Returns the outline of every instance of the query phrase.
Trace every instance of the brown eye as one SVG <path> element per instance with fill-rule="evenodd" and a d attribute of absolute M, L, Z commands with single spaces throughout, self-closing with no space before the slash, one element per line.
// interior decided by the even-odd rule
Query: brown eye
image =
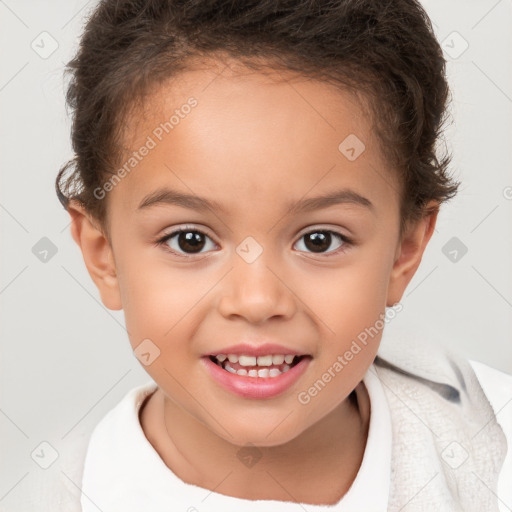
<path fill-rule="evenodd" d="M 201 231 L 189 229 L 187 230 L 181 229 L 183 230 L 177 230 L 159 240 L 159 244 L 165 244 L 171 252 L 181 255 L 192 254 L 198 254 L 202 253 L 204 248 L 208 246 L 209 241 L 214 248 L 216 246 L 207 235 Z"/>
<path fill-rule="evenodd" d="M 180 232 L 177 237 L 177 241 L 179 248 L 185 252 L 200 252 L 203 247 L 204 247 L 205 243 L 204 239 L 204 235 L 198 232 Z"/>
<path fill-rule="evenodd" d="M 306 252 L 319 253 L 317 254 L 326 253 L 336 253 L 342 247 L 343 247 L 350 242 L 347 237 L 335 232 L 327 230 L 318 230 L 316 231 L 312 231 L 303 235 L 299 241 L 300 242 L 304 240 L 303 245 L 305 248 Z M 338 242 L 333 249 L 329 250 L 333 243 L 334 242 Z"/>
<path fill-rule="evenodd" d="M 327 250 L 331 244 L 331 237 L 330 233 L 326 232 L 317 232 L 305 235 L 305 246 L 314 252 L 323 252 Z"/>

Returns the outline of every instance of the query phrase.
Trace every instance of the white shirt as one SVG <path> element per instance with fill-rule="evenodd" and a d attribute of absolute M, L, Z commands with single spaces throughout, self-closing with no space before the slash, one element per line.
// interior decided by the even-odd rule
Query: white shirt
<path fill-rule="evenodd" d="M 333 511 L 354 512 L 370 511 L 375 512 L 386 511 L 389 492 L 391 463 L 391 420 L 383 388 L 371 365 L 363 380 L 369 395 L 371 407 L 368 438 L 361 466 L 351 487 L 338 503 L 328 506 L 269 500 L 246 500 L 217 493 L 182 481 L 167 467 L 144 435 L 138 416 L 140 407 L 146 396 L 156 390 L 156 384 L 152 381 L 129 392 L 117 406 L 108 413 L 96 427 L 91 437 L 86 458 L 82 483 L 82 512 L 113 511 L 134 512 L 144 510 L 155 512 L 169 512 L 171 505 L 173 510 L 189 510 L 235 512 L 251 512 L 267 510 L 321 512 Z"/>

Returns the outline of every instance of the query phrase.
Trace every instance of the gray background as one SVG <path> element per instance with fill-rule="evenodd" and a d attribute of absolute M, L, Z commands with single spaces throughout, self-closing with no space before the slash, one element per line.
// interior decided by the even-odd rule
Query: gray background
<path fill-rule="evenodd" d="M 59 168 L 72 155 L 69 139 L 70 122 L 65 111 L 63 67 L 74 53 L 84 18 L 96 2 L 0 0 L 0 44 L 3 49 L 0 84 L 1 175 L 0 200 L 1 252 L 0 298 L 1 314 L 0 430 L 1 442 L 0 510 L 17 510 L 16 503 L 43 470 L 30 456 L 45 440 L 60 454 L 70 447 L 77 432 L 90 430 L 131 388 L 150 379 L 130 350 L 122 313 L 105 310 L 69 231 L 69 218 L 55 196 L 54 180 Z M 446 54 L 454 101 L 451 107 L 454 123 L 446 131 L 447 146 L 454 154 L 452 170 L 463 183 L 459 195 L 442 209 L 435 233 L 417 273 L 403 297 L 403 312 L 385 329 L 385 340 L 400 330 L 408 333 L 412 344 L 418 337 L 435 339 L 493 367 L 512 373 L 512 214 L 512 128 L 511 1 L 430 0 L 424 2 Z M 53 246 L 43 262 L 40 252 Z M 462 255 L 462 243 L 468 251 Z"/>

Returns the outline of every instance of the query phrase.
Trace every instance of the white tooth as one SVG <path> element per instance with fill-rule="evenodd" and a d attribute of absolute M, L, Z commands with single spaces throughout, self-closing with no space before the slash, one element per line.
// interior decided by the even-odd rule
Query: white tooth
<path fill-rule="evenodd" d="M 228 354 L 228 358 L 231 363 L 237 363 L 238 361 L 238 356 L 234 354 Z"/>
<path fill-rule="evenodd" d="M 283 363 L 284 361 L 284 355 L 273 355 L 272 357 L 272 361 L 274 365 L 278 365 Z"/>
<path fill-rule="evenodd" d="M 276 377 L 282 373 L 278 368 L 272 368 L 271 370 L 270 368 L 269 375 L 271 377 Z"/>
<path fill-rule="evenodd" d="M 252 356 L 241 355 L 238 360 L 239 364 L 243 366 L 255 366 L 256 364 L 256 357 Z"/>
<path fill-rule="evenodd" d="M 236 373 L 236 370 L 233 369 L 229 364 L 230 363 L 226 363 L 224 369 L 231 373 Z"/>
<path fill-rule="evenodd" d="M 264 378 L 269 377 L 269 369 L 267 368 L 262 369 L 258 370 L 258 377 L 262 377 Z"/>
<path fill-rule="evenodd" d="M 238 369 L 236 373 L 239 375 L 244 376 L 248 375 L 247 374 L 247 370 L 243 369 Z"/>
<path fill-rule="evenodd" d="M 291 364 L 295 356 L 293 355 L 285 355 L 284 360 L 287 364 Z"/>
<path fill-rule="evenodd" d="M 257 359 L 257 365 L 260 366 L 271 366 L 272 364 L 272 355 L 269 355 L 265 356 L 259 356 Z"/>
<path fill-rule="evenodd" d="M 222 362 L 228 357 L 224 354 L 218 354 L 216 357 L 216 359 L 220 362 Z"/>
<path fill-rule="evenodd" d="M 285 365 L 282 370 L 282 373 L 287 372 L 290 368 L 290 366 L 289 365 Z"/>
<path fill-rule="evenodd" d="M 250 371 L 249 369 L 248 376 L 251 377 L 257 377 L 258 375 L 258 371 L 255 369 L 251 369 Z"/>

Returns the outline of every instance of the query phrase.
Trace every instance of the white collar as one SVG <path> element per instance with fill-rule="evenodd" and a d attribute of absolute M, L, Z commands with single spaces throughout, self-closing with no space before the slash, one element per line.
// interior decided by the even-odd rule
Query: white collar
<path fill-rule="evenodd" d="M 139 421 L 139 409 L 145 398 L 156 390 L 157 385 L 152 381 L 133 389 L 97 424 L 90 438 L 83 472 L 81 501 L 83 512 L 122 510 L 126 512 L 145 510 L 168 512 L 171 508 L 184 510 L 196 508 L 202 512 L 222 510 L 226 512 L 273 510 L 278 509 L 283 512 L 303 510 L 310 512 L 333 511 L 353 512 L 367 510 L 374 512 L 386 512 L 390 487 L 392 434 L 390 413 L 382 385 L 371 364 L 363 380 L 369 394 L 371 411 L 368 437 L 361 467 L 350 489 L 338 503 L 333 506 L 304 504 L 271 500 L 246 500 L 220 494 L 182 481 L 168 468 L 145 436 Z"/>

